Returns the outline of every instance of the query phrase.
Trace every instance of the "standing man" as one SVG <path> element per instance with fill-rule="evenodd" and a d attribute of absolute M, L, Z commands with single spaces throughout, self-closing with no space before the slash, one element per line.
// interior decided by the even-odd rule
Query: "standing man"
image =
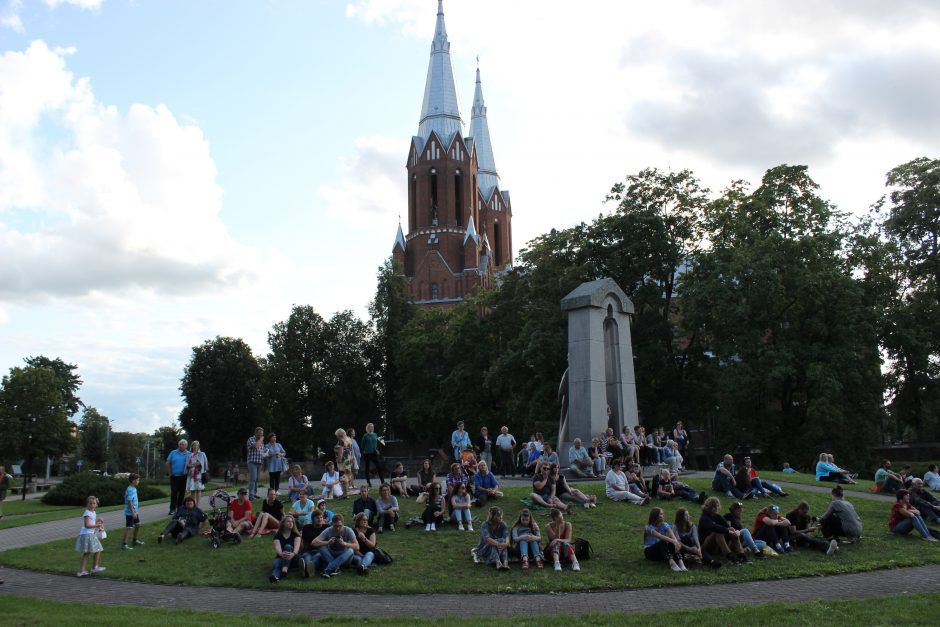
<path fill-rule="evenodd" d="M 255 429 L 254 435 L 248 438 L 247 443 L 248 488 L 249 499 L 253 500 L 259 498 L 257 494 L 257 487 L 264 460 L 265 449 L 264 448 L 264 429 L 260 426 Z"/>
<path fill-rule="evenodd" d="M 380 481 L 380 485 L 384 482 L 383 471 L 378 456 L 378 450 L 379 440 L 377 434 L 374 433 L 374 424 L 369 422 L 366 426 L 366 431 L 363 437 L 361 448 L 365 478 L 369 487 L 371 487 L 370 472 L 370 465 L 374 464 Z"/>
<path fill-rule="evenodd" d="M 178 441 L 178 448 L 170 452 L 165 463 L 165 469 L 170 478 L 170 508 L 169 515 L 173 516 L 178 509 L 182 507 L 186 487 L 187 471 L 187 463 L 190 455 L 187 452 L 188 442 L 184 438 Z"/>
<path fill-rule="evenodd" d="M 502 478 L 506 478 L 507 470 L 514 478 L 515 472 L 515 468 L 513 463 L 514 451 L 516 444 L 515 438 L 510 434 L 507 426 L 502 426 L 500 435 L 496 438 L 496 444 L 500 457 L 500 466 Z"/>
<path fill-rule="evenodd" d="M 478 454 L 481 461 L 486 462 L 489 467 L 493 467 L 493 440 L 488 433 L 488 428 L 484 426 L 481 429 L 480 436 L 475 440 L 474 447 Z"/>

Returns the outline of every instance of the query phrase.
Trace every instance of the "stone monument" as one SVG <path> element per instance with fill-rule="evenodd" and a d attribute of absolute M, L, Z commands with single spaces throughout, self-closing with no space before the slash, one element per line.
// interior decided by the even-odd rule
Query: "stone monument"
<path fill-rule="evenodd" d="M 635 312 L 632 302 L 612 278 L 603 278 L 582 284 L 561 300 L 561 308 L 568 315 L 568 366 L 559 389 L 562 411 L 558 442 L 558 453 L 563 465 L 567 465 L 568 451 L 574 439 L 580 437 L 584 447 L 590 446 L 592 437 L 603 434 L 609 426 L 619 435 L 625 424 L 632 428 L 638 424 L 638 414 L 630 324 L 630 316 Z"/>

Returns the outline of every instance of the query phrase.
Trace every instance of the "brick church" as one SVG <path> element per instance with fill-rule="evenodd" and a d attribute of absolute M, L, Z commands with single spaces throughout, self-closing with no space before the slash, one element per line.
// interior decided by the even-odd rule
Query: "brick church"
<path fill-rule="evenodd" d="M 420 306 L 451 306 L 490 282 L 492 276 L 512 264 L 511 204 L 508 191 L 501 189 L 492 149 L 478 66 L 469 130 L 466 135 L 452 67 L 442 5 L 442 0 L 438 0 L 437 22 L 432 44 L 418 132 L 412 139 L 406 164 L 408 190 L 407 235 L 399 225 L 393 248 L 393 258 L 405 272 L 412 300 Z"/>

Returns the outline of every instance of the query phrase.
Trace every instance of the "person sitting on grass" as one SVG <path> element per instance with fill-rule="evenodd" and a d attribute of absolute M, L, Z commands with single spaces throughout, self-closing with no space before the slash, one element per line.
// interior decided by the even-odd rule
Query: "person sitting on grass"
<path fill-rule="evenodd" d="M 552 476 L 550 466 L 542 466 L 538 470 L 533 480 L 533 491 L 530 495 L 530 499 L 535 503 L 544 507 L 558 507 L 569 512 L 573 505 L 569 503 L 567 505 L 556 496 L 555 485 L 555 481 Z"/>
<path fill-rule="evenodd" d="M 443 504 L 444 498 L 441 492 L 441 485 L 435 481 L 430 485 L 430 489 L 418 497 L 417 502 L 426 505 L 421 516 L 424 523 L 426 532 L 433 532 L 437 531 L 437 524 L 443 522 L 444 510 Z"/>
<path fill-rule="evenodd" d="M 701 545 L 704 552 L 712 556 L 722 556 L 732 563 L 739 564 L 752 562 L 747 556 L 741 542 L 740 535 L 720 513 L 720 500 L 715 497 L 710 497 L 704 502 L 698 525 Z"/>
<path fill-rule="evenodd" d="M 569 449 L 568 456 L 569 464 L 569 471 L 574 477 L 589 478 L 594 478 L 596 475 L 594 471 L 594 463 L 588 449 L 582 446 L 582 440 L 579 438 L 575 438 L 573 444 Z"/>
<path fill-rule="evenodd" d="M 712 482 L 712 489 L 716 491 L 737 499 L 743 499 L 748 498 L 744 492 L 749 490 L 749 485 L 741 486 L 737 485 L 735 477 L 736 475 L 736 468 L 733 462 L 733 457 L 729 454 L 725 454 L 722 462 L 718 464 Z"/>
<path fill-rule="evenodd" d="M 766 497 L 769 492 L 781 497 L 785 497 L 789 495 L 778 485 L 766 480 L 761 479 L 757 470 L 754 466 L 750 457 L 744 457 L 744 467 L 747 471 L 751 484 L 752 490 L 756 490 L 760 494 Z"/>
<path fill-rule="evenodd" d="M 331 525 L 312 541 L 311 546 L 320 551 L 321 558 L 326 564 L 321 576 L 325 578 L 329 578 L 340 573 L 341 568 L 351 561 L 356 551 L 359 547 L 355 532 L 351 528 L 344 526 L 344 518 L 342 514 L 336 513 Z M 383 484 L 383 488 L 389 490 L 388 484 Z"/>
<path fill-rule="evenodd" d="M 623 468 L 623 472 L 626 477 L 628 484 L 628 489 L 635 495 L 644 498 L 650 498 L 651 496 L 642 473 L 642 467 L 638 462 L 630 461 L 625 461 Z"/>
<path fill-rule="evenodd" d="M 476 506 L 484 506 L 488 500 L 496 499 L 503 497 L 503 493 L 499 490 L 499 486 L 495 474 L 491 473 L 487 463 L 482 461 L 478 465 L 477 471 L 473 476 L 473 493 Z"/>
<path fill-rule="evenodd" d="M 376 535 L 374 530 L 369 523 L 368 516 L 364 513 L 359 513 L 354 518 L 353 529 L 355 533 L 358 546 L 355 550 L 351 563 L 352 567 L 356 568 L 358 573 L 362 575 L 368 574 L 369 568 L 375 559 Z"/>
<path fill-rule="evenodd" d="M 704 490 L 699 492 L 694 489 L 689 485 L 679 480 L 678 474 L 674 473 L 670 473 L 669 479 L 675 493 L 679 498 L 698 503 L 699 505 L 703 504 L 707 496 Z"/>
<path fill-rule="evenodd" d="M 354 516 L 362 513 L 366 514 L 369 528 L 374 526 L 378 510 L 376 502 L 369 494 L 369 489 L 367 485 L 361 485 L 359 489 L 359 497 L 353 503 L 353 507 L 352 512 Z"/>
<path fill-rule="evenodd" d="M 874 478 L 876 491 L 884 493 L 893 494 L 899 489 L 903 488 L 904 479 L 899 475 L 891 470 L 891 464 L 890 460 L 884 459 L 875 473 Z"/>
<path fill-rule="evenodd" d="M 924 474 L 923 480 L 932 491 L 940 491 L 940 473 L 938 473 L 938 467 L 935 463 L 928 466 L 928 471 Z M 1 465 L 0 469 L 2 469 Z"/>
<path fill-rule="evenodd" d="M 743 510 L 743 504 L 739 502 L 733 502 L 729 507 L 729 512 L 723 516 L 731 527 L 738 532 L 740 541 L 743 548 L 759 560 L 765 557 L 762 551 L 768 544 L 762 540 L 754 540 L 749 529 L 743 526 L 741 520 L 741 514 Z"/>
<path fill-rule="evenodd" d="M 816 481 L 824 481 L 848 484 L 854 484 L 856 483 L 847 471 L 840 468 L 830 461 L 827 453 L 821 453 L 818 461 L 816 465 Z"/>
<path fill-rule="evenodd" d="M 393 532 L 395 531 L 395 523 L 397 523 L 399 516 L 399 504 L 397 498 L 391 494 L 391 487 L 387 484 L 381 484 L 379 491 L 379 498 L 376 502 L 379 526 L 378 533 L 382 533 L 385 528 Z"/>
<path fill-rule="evenodd" d="M 558 464 L 551 464 L 549 467 L 551 475 L 555 483 L 555 494 L 561 502 L 572 501 L 582 504 L 586 508 L 591 508 L 596 507 L 597 496 L 589 496 L 577 489 L 570 487 L 565 478 L 561 473 L 560 468 Z"/>
<path fill-rule="evenodd" d="M 232 533 L 239 534 L 245 531 L 249 532 L 253 529 L 254 518 L 252 511 L 252 504 L 247 498 L 248 492 L 246 488 L 240 488 L 237 493 L 237 498 L 229 504 L 227 530 Z"/>
<path fill-rule="evenodd" d="M 665 520 L 663 508 L 653 507 L 650 512 L 643 536 L 644 546 L 644 554 L 647 560 L 668 562 L 671 569 L 676 572 L 682 572 L 687 570 L 680 556 L 682 545 L 674 533 L 671 526 Z"/>
<path fill-rule="evenodd" d="M 295 517 L 298 529 L 311 522 L 314 510 L 317 509 L 316 505 L 307 497 L 306 493 L 301 493 L 297 501 L 292 504 L 290 511 L 291 516 Z"/>
<path fill-rule="evenodd" d="M 421 492 L 427 492 L 430 487 L 430 485 L 436 481 L 435 474 L 433 470 L 432 464 L 430 459 L 423 459 L 422 465 L 417 474 L 417 482 Z"/>
<path fill-rule="evenodd" d="M 394 467 L 390 475 L 389 482 L 392 494 L 403 497 L 407 497 L 407 483 L 408 477 L 402 462 L 397 462 Z"/>
<path fill-rule="evenodd" d="M 466 531 L 473 531 L 471 511 L 470 512 L 471 502 L 471 498 L 466 488 L 466 484 L 457 484 L 454 495 L 451 498 L 451 502 L 453 514 L 452 517 L 458 524 L 458 531 L 464 531 L 466 526 Z"/>
<path fill-rule="evenodd" d="M 270 583 L 277 583 L 282 579 L 286 578 L 289 568 L 298 567 L 306 578 L 310 575 L 301 556 L 301 537 L 296 531 L 296 523 L 293 517 L 287 516 L 280 523 L 278 531 L 275 536 L 273 544 L 276 553 L 269 579 Z"/>
<path fill-rule="evenodd" d="M 201 526 L 208 524 L 208 516 L 195 505 L 195 499 L 188 495 L 184 500 L 183 507 L 178 510 L 171 521 L 157 538 L 157 543 L 161 543 L 168 534 L 175 539 L 175 544 L 179 544 L 187 538 L 199 535 Z"/>
<path fill-rule="evenodd" d="M 663 500 L 673 500 L 677 496 L 671 480 L 671 475 L 669 469 L 664 468 L 660 471 L 659 478 L 656 487 L 656 497 Z"/>
<path fill-rule="evenodd" d="M 524 508 L 520 512 L 516 521 L 511 530 L 511 539 L 518 553 L 524 570 L 529 569 L 530 559 L 536 563 L 537 568 L 543 568 L 542 554 L 540 547 L 541 537 L 538 524 L 529 510 Z"/>
<path fill-rule="evenodd" d="M 464 472 L 462 467 L 459 462 L 453 462 L 450 467 L 450 471 L 445 480 L 446 489 L 444 491 L 445 501 L 449 517 L 452 513 L 450 499 L 454 493 L 456 485 L 463 483 L 466 484 L 469 482 L 469 476 Z"/>
<path fill-rule="evenodd" d="M 572 571 L 576 572 L 580 571 L 580 566 L 573 548 L 573 528 L 570 522 L 566 522 L 562 511 L 554 508 L 548 513 L 552 521 L 547 525 L 546 531 L 549 541 L 547 552 L 552 557 L 554 571 L 561 571 L 563 561 L 570 561 Z"/>
<path fill-rule="evenodd" d="M 627 477 L 622 471 L 622 461 L 618 458 L 614 458 L 611 463 L 611 467 L 605 478 L 606 484 L 605 490 L 607 497 L 615 501 L 628 501 L 638 505 L 642 505 L 649 502 L 649 498 L 640 497 L 630 491 L 627 482 Z"/>
<path fill-rule="evenodd" d="M 778 505 L 770 505 L 759 511 L 756 517 L 752 533 L 755 539 L 764 541 L 779 553 L 791 553 L 795 552 L 790 543 L 792 525 L 789 520 L 780 516 Z"/>
<path fill-rule="evenodd" d="M 305 493 L 309 496 L 313 496 L 315 489 L 312 483 L 310 483 L 306 475 L 302 474 L 302 468 L 298 463 L 291 466 L 291 473 L 287 483 L 289 500 L 293 502 L 297 500 L 301 492 Z"/>
<path fill-rule="evenodd" d="M 815 536 L 817 529 L 810 515 L 810 506 L 806 501 L 802 501 L 786 515 L 786 519 L 791 523 L 791 538 L 794 544 L 799 547 L 806 547 L 824 552 L 831 557 L 839 548 L 837 540 L 833 539 L 827 542 Z"/>
<path fill-rule="evenodd" d="M 132 550 L 132 547 L 128 545 L 128 536 L 130 531 L 133 530 L 133 546 L 142 545 L 145 543 L 138 539 L 139 530 L 141 525 L 139 517 L 139 503 L 137 487 L 140 481 L 139 474 L 131 473 L 128 478 L 129 484 L 125 491 L 124 502 L 125 528 L 122 541 L 122 550 Z"/>
<path fill-rule="evenodd" d="M 702 550 L 698 535 L 698 530 L 696 525 L 692 523 L 689 511 L 685 508 L 680 508 L 676 511 L 675 522 L 673 529 L 674 533 L 682 545 L 680 549 L 679 556 L 686 565 L 703 564 L 716 569 L 720 568 L 722 564 L 712 558 Z"/>
<path fill-rule="evenodd" d="M 254 526 L 248 538 L 256 538 L 262 535 L 266 535 L 277 532 L 284 517 L 284 504 L 277 497 L 277 491 L 273 488 L 269 488 L 265 499 L 262 504 L 262 512 L 258 515 Z"/>
<path fill-rule="evenodd" d="M 839 540 L 843 536 L 848 538 L 847 543 L 857 543 L 861 538 L 863 526 L 861 520 L 852 504 L 844 499 L 844 492 L 842 486 L 838 485 L 831 490 L 832 500 L 827 510 L 818 520 L 823 537 L 828 539 L 833 538 Z"/>
<path fill-rule="evenodd" d="M 326 525 L 332 524 L 332 520 L 334 516 L 334 512 L 326 508 L 327 500 L 322 498 L 316 501 L 316 508 L 314 513 L 320 513 Z"/>
<path fill-rule="evenodd" d="M 927 525 L 915 507 L 910 503 L 908 490 L 903 489 L 896 491 L 896 502 L 892 505 L 889 523 L 889 528 L 894 535 L 906 535 L 916 529 L 925 541 L 936 542 Z"/>
<path fill-rule="evenodd" d="M 338 471 L 335 470 L 335 465 L 333 461 L 328 461 L 325 466 L 325 471 L 321 478 L 322 496 L 329 498 L 341 498 L 344 496 L 342 479 Z"/>
<path fill-rule="evenodd" d="M 510 542 L 509 530 L 503 520 L 503 514 L 501 509 L 497 507 L 491 507 L 487 519 L 482 525 L 480 541 L 474 553 L 474 562 L 494 565 L 497 570 L 509 570 L 508 559 L 508 553 Z"/>
<path fill-rule="evenodd" d="M 320 554 L 320 549 L 313 546 L 313 541 L 325 530 L 330 526 L 319 511 L 315 511 L 312 517 L 312 522 L 302 527 L 301 532 L 301 557 L 305 563 L 304 567 L 307 575 L 311 574 L 315 571 L 320 571 L 325 567 L 327 562 Z"/>
<path fill-rule="evenodd" d="M 792 468 L 788 462 L 784 462 L 782 470 L 783 473 L 790 474 L 797 474 L 796 470 Z"/>
<path fill-rule="evenodd" d="M 910 490 L 910 497 L 911 504 L 915 506 L 921 515 L 927 522 L 940 523 L 940 502 L 935 496 L 925 489 L 923 480 L 918 478 L 914 478 Z"/>

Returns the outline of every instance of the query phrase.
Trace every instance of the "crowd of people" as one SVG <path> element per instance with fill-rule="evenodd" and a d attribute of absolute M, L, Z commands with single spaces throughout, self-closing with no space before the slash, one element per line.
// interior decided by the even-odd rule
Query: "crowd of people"
<path fill-rule="evenodd" d="M 564 471 L 552 446 L 534 434 L 524 449 L 540 453 L 525 462 L 533 487 L 515 521 L 508 524 L 501 508 L 492 504 L 505 496 L 492 464 L 513 475 L 519 468 L 506 466 L 516 442 L 504 426 L 493 440 L 486 429 L 473 441 L 460 423 L 451 438 L 453 460 L 446 475 L 438 481 L 431 459 L 423 460 L 413 481 L 400 463 L 385 478 L 373 425 L 367 424 L 361 447 L 352 429 L 336 431 L 335 459 L 328 460 L 318 484 L 309 480 L 300 464 L 288 464 L 285 447 L 259 427 L 247 441 L 248 487 L 240 488 L 219 514 L 225 534 L 253 539 L 271 535 L 274 555 L 269 580 L 276 584 L 295 570 L 302 577 L 333 577 L 347 568 L 366 575 L 374 564 L 390 564 L 392 557 L 379 546 L 378 534 L 393 533 L 402 522 L 399 498 L 413 499 L 424 509 L 405 526 L 422 525 L 428 534 L 450 524 L 459 532 L 479 533 L 479 542 L 471 551 L 473 561 L 506 570 L 517 560 L 523 570 L 551 565 L 558 572 L 566 563 L 574 573 L 581 569 L 569 514 L 579 505 L 589 510 L 597 506 L 597 498 L 573 487 L 568 480 L 603 478 L 605 494 L 611 502 L 627 502 L 640 506 L 675 500 L 688 501 L 669 523 L 663 507 L 651 506 L 642 536 L 645 559 L 665 563 L 677 573 L 698 565 L 717 569 L 726 564 L 744 564 L 805 549 L 833 556 L 842 544 L 860 541 L 863 523 L 839 484 L 832 489 L 830 506 L 817 518 L 806 501 L 797 502 L 785 513 L 773 501 L 790 496 L 777 484 L 763 478 L 748 456 L 739 467 L 729 454 L 717 465 L 711 483 L 714 497 L 679 480 L 681 467 L 667 461 L 681 458 L 689 439 L 679 423 L 671 439 L 654 432 L 663 446 L 650 446 L 642 426 L 614 438 L 612 430 L 586 447 L 576 438 L 568 452 L 568 468 Z M 166 460 L 171 482 L 171 518 L 156 542 L 171 538 L 175 544 L 206 533 L 211 518 L 199 505 L 207 481 L 208 461 L 199 443 L 182 440 Z M 897 495 L 887 523 L 892 534 L 917 533 L 930 542 L 940 536 L 928 523 L 940 523 L 940 503 L 930 491 L 940 488 L 936 465 L 920 480 L 906 469 L 894 474 L 887 459 L 876 474 L 877 489 Z M 89 498 L 75 549 L 82 553 L 79 577 L 104 570 L 100 563 L 104 531 L 94 496 Z M 141 546 L 137 475 L 130 475 L 125 501 L 124 551 Z M 822 453 L 817 466 L 817 481 L 855 482 L 855 474 L 836 465 L 830 454 Z M 747 499 L 769 499 L 749 525 L 741 517 Z M 257 513 L 253 508 L 263 465 L 269 470 L 269 487 Z M 327 509 L 328 502 L 352 497 L 351 526 L 343 514 Z M 537 522 L 533 508 L 548 508 L 548 521 L 543 527 Z M 370 465 L 379 477 L 379 491 L 372 495 Z M 280 475 L 287 470 L 285 500 L 281 500 Z M 644 464 L 658 469 L 648 478 L 644 476 Z M 356 487 L 358 470 L 363 468 L 365 483 Z M 733 499 L 724 513 L 720 497 Z"/>

